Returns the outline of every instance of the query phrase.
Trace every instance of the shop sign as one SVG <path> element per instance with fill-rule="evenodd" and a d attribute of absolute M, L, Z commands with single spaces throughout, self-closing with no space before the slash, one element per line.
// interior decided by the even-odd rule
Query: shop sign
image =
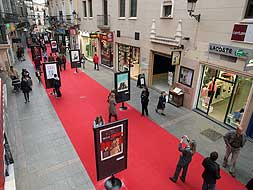
<path fill-rule="evenodd" d="M 236 41 L 244 42 L 253 43 L 253 24 L 235 24 L 233 30 L 231 38 L 231 40 Z"/>
<path fill-rule="evenodd" d="M 109 42 L 113 42 L 113 32 L 109 32 L 108 34 L 107 32 L 107 41 Z"/>
<path fill-rule="evenodd" d="M 99 38 L 100 35 L 97 33 L 90 33 L 90 38 Z"/>
<path fill-rule="evenodd" d="M 81 36 L 84 37 L 89 37 L 91 35 L 87 32 L 81 32 Z"/>
<path fill-rule="evenodd" d="M 236 47 L 224 45 L 217 44 L 211 43 L 209 43 L 209 53 L 214 53 L 228 56 L 240 58 L 246 58 L 253 54 L 253 50 L 247 49 Z"/>
<path fill-rule="evenodd" d="M 253 57 L 252 57 L 248 59 L 247 58 L 244 70 L 246 71 L 253 70 Z"/>
<path fill-rule="evenodd" d="M 170 64 L 175 65 L 179 65 L 181 60 L 181 52 L 179 51 L 173 51 L 172 54 L 172 63 Z"/>

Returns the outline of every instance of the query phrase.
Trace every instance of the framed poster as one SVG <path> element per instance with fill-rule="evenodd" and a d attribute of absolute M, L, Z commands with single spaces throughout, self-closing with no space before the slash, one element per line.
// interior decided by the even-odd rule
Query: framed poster
<path fill-rule="evenodd" d="M 106 125 L 94 128 L 94 140 L 96 161 L 97 175 L 97 179 L 98 181 L 121 171 L 127 168 L 127 160 L 128 128 L 128 119 L 115 122 L 106 124 Z"/>
<path fill-rule="evenodd" d="M 41 60 L 42 60 L 41 47 L 38 45 L 32 45 L 31 44 L 30 49 L 31 47 L 32 59 L 34 62 L 35 58 L 39 57 L 40 59 Z"/>
<path fill-rule="evenodd" d="M 179 79 L 179 83 L 183 84 L 189 87 L 193 86 L 192 85 L 193 78 L 194 72 L 194 71 L 195 70 L 191 69 L 181 66 L 180 69 Z"/>
<path fill-rule="evenodd" d="M 172 63 L 170 64 L 175 65 L 179 65 L 181 60 L 181 51 L 172 51 Z"/>
<path fill-rule="evenodd" d="M 52 53 L 54 53 L 58 52 L 58 45 L 56 40 L 51 40 L 50 45 L 51 45 L 51 49 Z"/>
<path fill-rule="evenodd" d="M 46 44 L 49 43 L 49 39 L 47 34 L 45 34 L 44 37 L 44 41 Z"/>
<path fill-rule="evenodd" d="M 46 89 L 51 88 L 53 88 L 53 82 L 54 74 L 58 74 L 57 75 L 59 78 L 61 83 L 60 74 L 59 67 L 57 67 L 57 62 L 45 62 L 43 65 L 44 78 L 46 86 Z"/>
<path fill-rule="evenodd" d="M 117 103 L 124 102 L 130 100 L 130 72 L 128 71 L 124 71 L 126 72 L 121 72 L 115 73 L 114 78 L 116 92 L 117 94 L 116 99 Z"/>
<path fill-rule="evenodd" d="M 71 66 L 71 68 L 78 68 L 76 67 L 80 68 L 81 67 L 80 54 L 80 49 L 74 49 L 76 50 L 71 50 L 69 51 Z"/>

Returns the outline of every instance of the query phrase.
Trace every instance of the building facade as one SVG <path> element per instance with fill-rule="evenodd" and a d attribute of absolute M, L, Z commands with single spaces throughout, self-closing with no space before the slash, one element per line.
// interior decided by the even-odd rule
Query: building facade
<path fill-rule="evenodd" d="M 168 91 L 177 87 L 181 89 L 184 94 L 184 100 L 183 105 L 189 109 L 193 109 L 210 118 L 224 125 L 235 127 L 241 124 L 246 130 L 253 111 L 253 89 L 252 82 L 253 78 L 252 61 L 253 55 L 252 23 L 253 11 L 252 7 L 253 1 L 249 0 L 238 1 L 234 0 L 223 0 L 216 2 L 206 0 L 198 1 L 194 13 L 201 14 L 199 22 L 193 16 L 193 12 L 187 12 L 187 2 L 183 0 L 161 0 L 157 2 L 150 0 L 119 0 L 115 1 L 101 0 L 77 0 L 72 3 L 77 3 L 76 11 L 81 19 L 78 40 L 81 51 L 90 60 L 95 53 L 99 55 L 101 64 L 115 71 L 121 71 L 130 70 L 130 76 L 136 80 L 140 73 L 144 73 L 148 86 L 161 90 Z"/>

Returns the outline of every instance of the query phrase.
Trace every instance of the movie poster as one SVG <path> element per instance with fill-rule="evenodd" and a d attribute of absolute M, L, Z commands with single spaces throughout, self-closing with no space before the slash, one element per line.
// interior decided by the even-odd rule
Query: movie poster
<path fill-rule="evenodd" d="M 54 74 L 57 74 L 57 65 L 55 64 L 47 64 L 45 65 L 46 69 L 46 73 L 47 79 L 51 79 L 54 78 Z"/>
<path fill-rule="evenodd" d="M 70 50 L 69 52 L 70 56 L 71 68 L 79 68 L 81 67 L 80 54 L 80 50 L 78 49 L 74 50 Z"/>
<path fill-rule="evenodd" d="M 103 179 L 119 172 L 127 168 L 127 159 L 128 127 L 128 119 L 122 120 L 106 124 L 100 127 L 94 128 L 94 141 L 96 158 L 97 180 Z"/>
<path fill-rule="evenodd" d="M 45 62 L 43 65 L 43 70 L 45 83 L 46 85 L 46 89 L 51 88 L 53 88 L 54 74 L 57 74 L 57 77 L 59 77 L 61 83 L 61 81 L 59 67 L 57 67 L 57 62 Z"/>
<path fill-rule="evenodd" d="M 122 153 L 123 151 L 123 140 L 122 142 L 123 134 L 123 124 L 116 126 L 102 130 L 100 131 L 100 135 L 101 155 L 101 159 L 102 161 L 113 157 L 118 155 Z"/>
<path fill-rule="evenodd" d="M 51 44 L 51 48 L 53 54 L 54 53 L 58 52 L 58 45 L 56 40 L 52 40 L 50 44 Z"/>
<path fill-rule="evenodd" d="M 119 75 L 117 75 L 117 90 L 118 92 L 127 91 L 128 89 L 128 73 L 123 73 Z"/>

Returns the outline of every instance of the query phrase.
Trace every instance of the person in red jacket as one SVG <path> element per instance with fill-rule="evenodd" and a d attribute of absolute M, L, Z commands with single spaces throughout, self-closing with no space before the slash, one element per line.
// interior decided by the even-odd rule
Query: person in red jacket
<path fill-rule="evenodd" d="M 99 64 L 98 66 L 99 62 L 99 58 L 96 53 L 93 57 L 94 69 L 94 70 L 98 70 L 99 72 Z"/>

